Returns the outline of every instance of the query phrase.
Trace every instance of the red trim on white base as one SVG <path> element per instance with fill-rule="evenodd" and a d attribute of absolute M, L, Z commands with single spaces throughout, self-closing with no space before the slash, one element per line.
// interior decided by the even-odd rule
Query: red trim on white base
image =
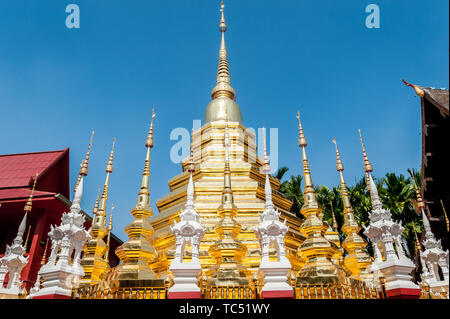
<path fill-rule="evenodd" d="M 406 288 L 398 288 L 389 290 L 386 291 L 387 295 L 387 299 L 419 299 L 420 295 L 421 295 L 421 291 L 420 289 Z"/>
<path fill-rule="evenodd" d="M 294 297 L 294 295 L 293 290 L 285 290 L 283 291 L 262 291 L 262 293 L 261 295 L 263 299 L 293 299 Z"/>
<path fill-rule="evenodd" d="M 169 292 L 168 295 L 168 299 L 201 299 L 201 292 L 199 291 L 197 292 Z"/>

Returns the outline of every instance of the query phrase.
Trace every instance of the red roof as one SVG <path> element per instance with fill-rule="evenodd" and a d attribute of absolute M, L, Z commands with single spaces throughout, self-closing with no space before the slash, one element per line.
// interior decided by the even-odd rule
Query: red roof
<path fill-rule="evenodd" d="M 5 188 L 26 187 L 30 186 L 32 180 L 37 173 L 41 176 L 57 162 L 62 157 L 68 152 L 68 148 L 63 150 L 54 151 L 31 153 L 0 155 L 0 189 Z"/>
<path fill-rule="evenodd" d="M 0 189 L 0 200 L 7 200 L 28 199 L 32 191 L 28 188 L 9 188 L 7 189 Z M 52 196 L 56 195 L 55 193 L 51 192 L 41 191 L 35 190 L 34 194 L 34 198 L 37 198 L 45 196 Z"/>

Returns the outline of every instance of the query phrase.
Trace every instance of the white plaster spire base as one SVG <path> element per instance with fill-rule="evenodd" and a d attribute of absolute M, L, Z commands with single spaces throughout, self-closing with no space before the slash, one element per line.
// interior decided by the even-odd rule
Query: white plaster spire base
<path fill-rule="evenodd" d="M 370 223 L 368 227 L 364 227 L 364 234 L 370 239 L 374 251 L 375 259 L 370 268 L 376 275 L 385 277 L 385 285 L 387 298 L 392 299 L 417 299 L 421 296 L 421 291 L 419 286 L 412 282 L 411 272 L 415 267 L 414 263 L 405 255 L 403 248 L 401 244 L 402 233 L 404 229 L 401 224 L 393 221 L 389 209 L 384 209 L 380 200 L 376 186 L 370 173 L 368 173 L 370 185 L 370 192 L 373 208 L 369 215 Z"/>
<path fill-rule="evenodd" d="M 84 244 L 89 240 L 91 235 L 84 228 L 85 217 L 81 213 L 81 209 L 80 204 L 83 192 L 83 177 L 82 175 L 79 184 L 77 187 L 72 205 L 69 212 L 63 214 L 60 225 L 56 227 L 51 226 L 51 231 L 48 233 L 51 240 L 51 252 L 47 264 L 43 265 L 37 274 L 44 280 L 42 288 L 30 295 L 30 299 L 70 299 L 72 288 L 78 285 L 80 278 L 84 276 L 84 271 L 80 263 L 80 257 Z"/>
<path fill-rule="evenodd" d="M 261 263 L 258 271 L 260 275 L 264 275 L 264 285 L 261 291 L 262 298 L 294 298 L 293 289 L 288 283 L 287 273 L 291 270 L 291 265 L 285 254 L 284 241 L 285 235 L 289 228 L 283 223 L 279 221 L 280 213 L 274 207 L 272 200 L 272 192 L 268 175 L 266 173 L 265 192 L 265 208 L 263 212 L 260 216 L 260 222 L 255 231 L 255 233 L 260 242 L 261 250 Z M 277 254 L 277 261 L 270 261 L 269 254 L 269 246 L 272 241 L 275 246 Z"/>
<path fill-rule="evenodd" d="M 200 222 L 199 216 L 194 208 L 194 184 L 191 172 L 187 189 L 187 198 L 185 206 L 180 215 L 180 221 L 175 223 L 171 229 L 175 237 L 176 245 L 175 257 L 172 262 L 169 269 L 174 276 L 174 285 L 168 290 L 168 299 L 201 299 L 201 292 L 198 286 L 198 277 L 201 273 L 202 269 L 199 259 L 199 246 L 205 232 Z M 183 257 L 186 244 L 190 244 L 192 248 L 192 262 L 183 262 Z"/>
<path fill-rule="evenodd" d="M 174 285 L 169 289 L 168 296 L 169 299 L 201 299 L 201 293 L 200 289 L 197 284 L 198 282 L 198 278 L 202 271 L 201 264 L 198 262 L 183 263 L 177 262 L 171 262 L 170 270 L 174 276 Z"/>
<path fill-rule="evenodd" d="M 23 256 L 26 250 L 25 245 L 22 245 L 23 241 L 23 235 L 25 231 L 27 215 L 26 212 L 19 226 L 17 234 L 12 244 L 6 246 L 5 255 L 0 260 L 0 299 L 17 299 L 21 290 L 22 282 L 20 279 L 21 272 L 28 262 L 28 257 Z M 6 284 L 6 288 L 3 288 L 4 279 L 8 273 L 8 281 Z"/>

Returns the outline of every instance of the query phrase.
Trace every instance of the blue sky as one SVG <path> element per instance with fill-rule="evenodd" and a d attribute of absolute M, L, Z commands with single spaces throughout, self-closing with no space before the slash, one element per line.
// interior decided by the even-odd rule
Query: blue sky
<path fill-rule="evenodd" d="M 70 148 L 71 188 L 75 181 L 79 163 L 85 153 L 91 130 L 96 131 L 88 177 L 85 182 L 84 209 L 91 212 L 99 184 L 104 183 L 104 170 L 113 137 L 117 137 L 114 173 L 111 177 L 109 206 L 115 204 L 115 232 L 123 239 L 127 239 L 123 229 L 132 219 L 129 211 L 135 205 L 145 154 L 144 144 L 152 108 L 156 107 L 155 138 L 151 167 L 151 201 L 156 214 L 155 200 L 168 193 L 167 180 L 181 171 L 181 166 L 170 161 L 169 152 L 175 141 L 169 140 L 170 132 L 177 127 L 191 128 L 193 119 L 202 119 L 215 81 L 220 35 L 218 31 L 219 1 L 206 0 L 184 1 L 72 1 L 52 0 L 42 1 L 0 1 L 0 153 L 5 154 Z M 226 37 L 232 80 L 243 115 L 244 126 L 256 128 L 264 126 L 279 129 L 279 165 L 290 167 L 288 175 L 301 173 L 297 134 L 296 110 L 300 108 L 304 128 L 309 145 L 307 149 L 314 182 L 331 186 L 338 183 L 332 138 L 336 136 L 346 170 L 344 174 L 349 185 L 362 176 L 362 159 L 357 129 L 362 128 L 375 176 L 382 176 L 388 171 L 403 173 L 409 168 L 419 168 L 421 147 L 420 100 L 411 89 L 404 86 L 401 79 L 420 85 L 448 88 L 449 34 L 448 0 L 420 1 L 412 0 L 372 1 L 228 0 L 225 8 L 228 27 Z M 65 7 L 71 3 L 79 5 L 81 12 L 81 29 L 67 29 Z M 380 6 L 381 29 L 367 29 L 365 8 L 370 2 Z"/>

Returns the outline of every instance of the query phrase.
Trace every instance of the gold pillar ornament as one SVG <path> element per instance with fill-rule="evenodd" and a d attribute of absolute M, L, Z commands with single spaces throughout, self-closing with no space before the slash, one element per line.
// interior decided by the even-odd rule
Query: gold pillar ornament
<path fill-rule="evenodd" d="M 90 231 L 91 239 L 86 244 L 84 248 L 84 254 L 80 262 L 83 267 L 85 273 L 84 277 L 80 280 L 80 285 L 94 285 L 102 281 L 105 277 L 109 269 L 108 261 L 104 258 L 107 250 L 107 245 L 104 240 L 105 237 L 109 232 L 106 226 L 106 209 L 109 189 L 110 175 L 113 171 L 113 165 L 114 151 L 116 139 L 114 137 L 111 151 L 105 169 L 106 177 L 99 203 L 97 209 L 97 200 L 93 210 L 94 214 Z M 80 174 L 87 173 L 87 166 L 89 157 L 87 154 L 86 159 L 86 171 L 80 171 Z"/>
<path fill-rule="evenodd" d="M 447 232 L 449 232 L 449 220 L 446 212 L 445 207 L 441 198 L 440 201 L 443 211 L 444 217 L 445 219 Z"/>
<path fill-rule="evenodd" d="M 224 177 L 224 183 L 221 203 L 217 209 L 217 213 L 221 219 L 215 227 L 215 231 L 219 237 L 218 241 L 210 247 L 209 252 L 216 261 L 216 265 L 212 266 L 207 273 L 210 278 L 209 283 L 214 286 L 240 286 L 249 284 L 248 276 L 249 272 L 241 263 L 243 257 L 247 251 L 247 247 L 237 238 L 243 226 L 235 220 L 238 210 L 234 203 L 233 192 L 231 186 L 231 176 L 229 154 L 230 141 L 229 136 L 228 125 L 226 123 L 224 139 L 225 156 Z"/>
<path fill-rule="evenodd" d="M 302 150 L 304 185 L 304 204 L 301 209 L 301 214 L 306 218 L 301 227 L 301 231 L 305 234 L 307 238 L 301 245 L 299 249 L 299 254 L 304 257 L 307 261 L 297 276 L 297 283 L 319 283 L 323 284 L 330 283 L 340 283 L 345 281 L 346 273 L 341 267 L 332 261 L 332 257 L 336 254 L 338 247 L 326 239 L 324 235 L 328 227 L 319 216 L 322 210 L 318 203 L 314 189 L 306 151 L 307 142 L 304 134 L 299 112 L 297 112 L 298 125 L 299 129 L 299 146 Z"/>
<path fill-rule="evenodd" d="M 335 145 L 336 151 L 336 160 L 337 158 L 336 168 L 339 173 L 341 193 L 343 205 L 344 219 L 344 223 L 342 226 L 342 230 L 346 236 L 346 237 L 342 244 L 343 248 L 348 252 L 344 259 L 345 268 L 351 272 L 351 277 L 355 279 L 360 279 L 368 282 L 372 280 L 369 270 L 372 260 L 369 254 L 365 250 L 367 243 L 359 234 L 361 228 L 355 218 L 353 209 L 351 205 L 350 199 L 343 174 L 344 168 L 337 144 L 336 139 L 332 139 Z"/>
<path fill-rule="evenodd" d="M 118 266 L 114 268 L 112 277 L 120 282 L 131 280 L 149 280 L 157 278 L 150 265 L 157 259 L 157 252 L 150 243 L 149 240 L 154 231 L 148 220 L 153 214 L 152 208 L 150 206 L 150 193 L 149 189 L 150 183 L 150 150 L 154 147 L 153 128 L 153 122 L 156 115 L 153 109 L 149 131 L 145 142 L 146 154 L 144 168 L 142 175 L 141 184 L 138 195 L 136 205 L 131 211 L 134 220 L 124 228 L 128 236 L 128 240 L 116 249 L 115 253 L 120 258 L 121 262 Z"/>

